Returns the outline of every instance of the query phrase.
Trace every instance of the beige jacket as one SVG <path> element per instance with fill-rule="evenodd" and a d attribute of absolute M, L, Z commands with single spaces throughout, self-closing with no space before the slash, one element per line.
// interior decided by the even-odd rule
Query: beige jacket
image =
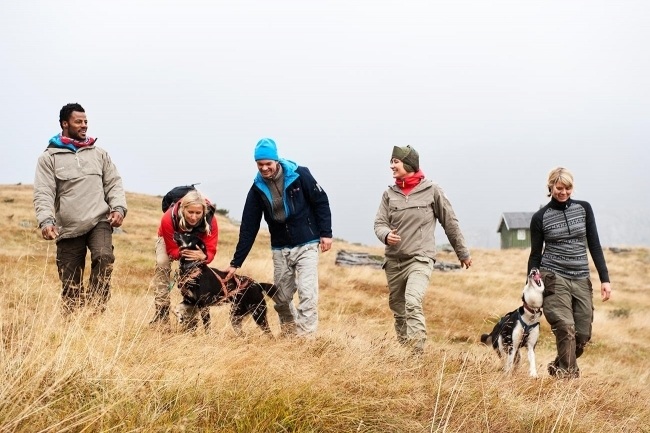
<path fill-rule="evenodd" d="M 58 240 L 75 237 L 85 234 L 102 221 L 107 221 L 110 212 L 116 210 L 126 215 L 127 205 L 121 177 L 106 151 L 93 145 L 79 149 L 76 153 L 71 150 L 52 146 L 48 147 L 38 159 L 35 176 L 33 201 L 39 228 L 52 223 L 59 227 L 59 235 Z"/>
<path fill-rule="evenodd" d="M 374 222 L 374 230 L 378 239 L 385 244 L 386 238 L 392 229 L 397 229 L 397 234 L 401 235 L 401 242 L 394 246 L 387 245 L 385 249 L 385 259 L 405 259 L 420 256 L 424 256 L 435 260 L 436 252 L 435 232 L 436 220 L 440 222 L 459 260 L 468 259 L 470 254 L 459 226 L 458 220 L 449 201 L 441 188 L 430 180 L 424 178 L 421 183 L 414 188 L 408 196 L 404 195 L 396 184 L 391 186 L 383 194 Z"/>

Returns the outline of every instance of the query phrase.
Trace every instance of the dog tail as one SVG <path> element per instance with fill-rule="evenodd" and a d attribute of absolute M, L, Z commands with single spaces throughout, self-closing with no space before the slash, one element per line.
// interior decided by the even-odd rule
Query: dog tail
<path fill-rule="evenodd" d="M 492 345 L 492 336 L 489 334 L 482 334 L 480 340 L 481 338 L 481 343 L 482 343 L 489 346 L 490 345 Z"/>

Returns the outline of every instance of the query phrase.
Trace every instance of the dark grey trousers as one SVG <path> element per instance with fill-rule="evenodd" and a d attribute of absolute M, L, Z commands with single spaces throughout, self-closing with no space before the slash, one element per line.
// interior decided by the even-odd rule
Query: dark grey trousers
<path fill-rule="evenodd" d="M 89 305 L 95 308 L 100 312 L 104 310 L 110 297 L 110 281 L 115 259 L 112 242 L 112 228 L 108 222 L 100 222 L 89 232 L 79 237 L 64 239 L 57 242 L 57 256 L 56 260 L 59 276 L 62 283 L 62 306 L 64 314 L 68 314 L 85 305 Z M 83 283 L 87 250 L 90 250 L 91 258 L 91 269 L 87 291 Z"/>

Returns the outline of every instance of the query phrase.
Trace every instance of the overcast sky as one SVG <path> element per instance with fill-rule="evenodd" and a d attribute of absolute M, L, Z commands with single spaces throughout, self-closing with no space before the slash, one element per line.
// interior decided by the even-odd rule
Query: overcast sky
<path fill-rule="evenodd" d="M 392 181 L 388 163 L 393 145 L 411 145 L 419 151 L 421 169 L 447 192 L 471 247 L 498 247 L 497 228 L 502 211 L 533 211 L 548 200 L 545 194 L 546 174 L 558 164 L 573 170 L 576 183 L 574 198 L 588 200 L 595 210 L 601 238 L 605 246 L 650 245 L 650 1 L 283 1 L 190 1 L 186 0 L 36 1 L 4 1 L 0 9 L 0 122 L 3 157 L 0 161 L 0 184 L 32 183 L 36 159 L 59 128 L 58 113 L 64 103 L 80 102 L 87 111 L 90 135 L 99 138 L 98 145 L 108 150 L 122 175 L 126 191 L 162 195 L 174 185 L 201 182 L 200 189 L 235 219 L 240 219 L 244 200 L 256 172 L 252 148 L 262 136 L 276 139 L 280 156 L 307 166 L 330 196 L 335 237 L 376 246 L 372 223 L 383 191 Z"/>

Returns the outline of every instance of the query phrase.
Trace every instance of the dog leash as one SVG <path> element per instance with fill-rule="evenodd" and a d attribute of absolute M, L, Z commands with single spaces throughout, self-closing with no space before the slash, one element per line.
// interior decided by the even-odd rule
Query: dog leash
<path fill-rule="evenodd" d="M 172 275 L 170 279 L 170 281 L 167 288 L 168 292 L 172 292 L 171 291 L 176 284 L 178 280 L 179 276 L 179 273 L 178 268 Z"/>

